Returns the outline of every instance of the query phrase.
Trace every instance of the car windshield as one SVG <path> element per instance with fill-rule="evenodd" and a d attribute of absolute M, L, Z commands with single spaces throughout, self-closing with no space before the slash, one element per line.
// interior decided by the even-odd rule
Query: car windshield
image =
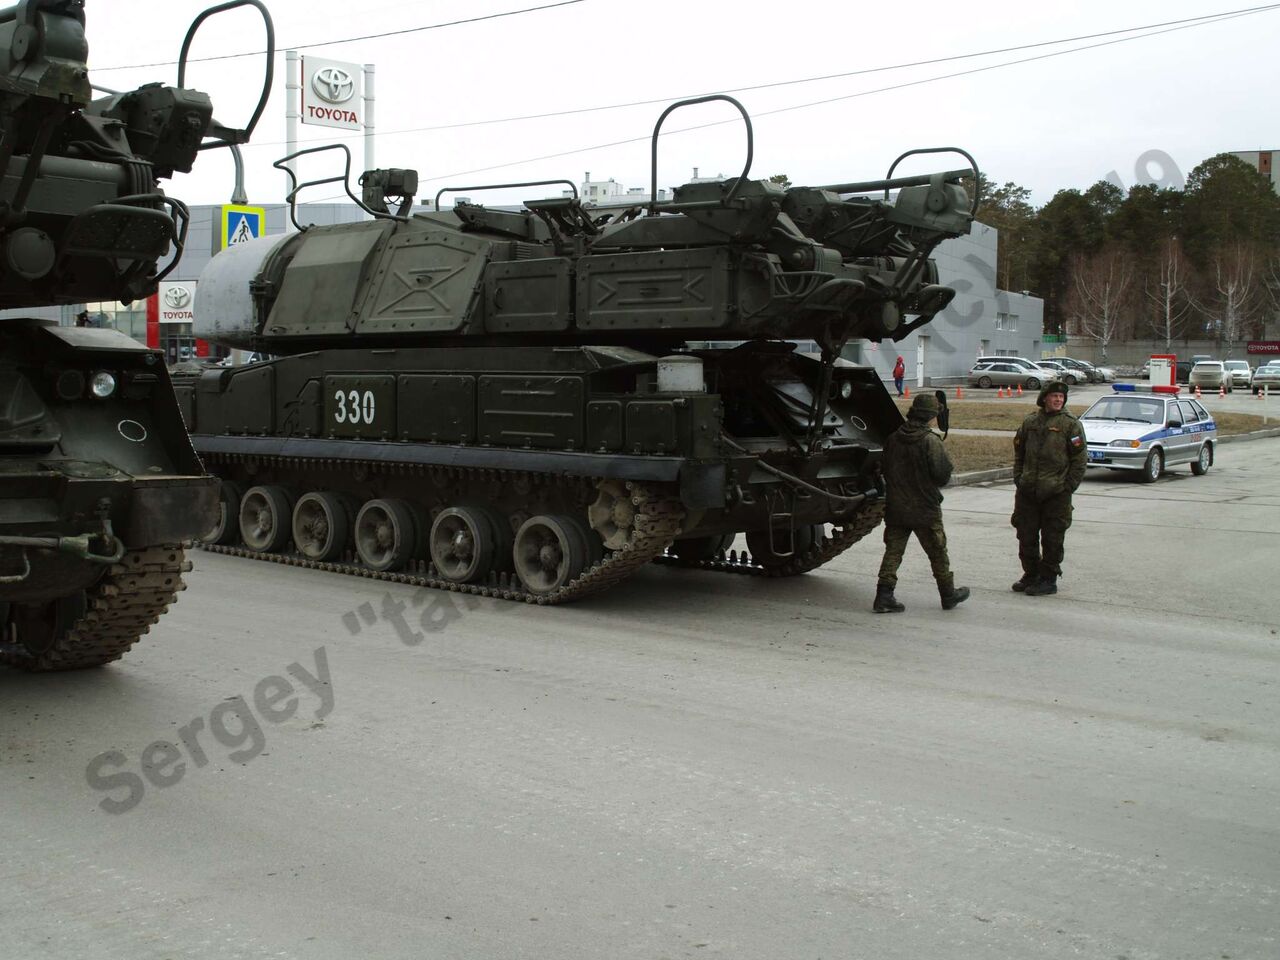
<path fill-rule="evenodd" d="M 1212 361 L 1204 362 L 1202 361 L 1195 364 L 1193 368 L 1194 371 L 1213 371 L 1222 370 L 1223 368 L 1221 363 Z"/>
<path fill-rule="evenodd" d="M 1164 421 L 1164 400 L 1152 398 L 1118 397 L 1106 397 L 1096 401 L 1085 413 L 1082 419 L 1128 421 L 1161 425 Z"/>
<path fill-rule="evenodd" d="M 1227 361 L 1225 365 L 1228 369 L 1237 370 L 1248 370 L 1249 366 L 1247 362 L 1243 361 Z"/>

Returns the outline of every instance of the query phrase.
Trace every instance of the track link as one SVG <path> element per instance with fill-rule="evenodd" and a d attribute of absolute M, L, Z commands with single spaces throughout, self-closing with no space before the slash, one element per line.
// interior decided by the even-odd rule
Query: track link
<path fill-rule="evenodd" d="M 192 569 L 180 543 L 151 547 L 126 553 L 119 563 L 113 564 L 99 582 L 86 591 L 86 607 L 83 614 L 57 634 L 47 649 L 34 654 L 17 637 L 7 636 L 0 645 L 0 663 L 32 672 L 51 672 L 99 666 L 118 659 L 154 624 L 185 587 L 181 574 Z"/>
<path fill-rule="evenodd" d="M 324 562 L 311 560 L 295 553 L 262 553 L 244 547 L 200 543 L 198 547 L 209 552 L 418 586 L 541 605 L 565 603 L 603 591 L 662 554 L 678 534 L 685 513 L 677 498 L 662 495 L 644 483 L 628 482 L 627 486 L 635 512 L 632 539 L 621 548 L 607 554 L 570 582 L 547 594 L 535 594 L 527 590 L 514 574 L 492 574 L 485 584 L 461 584 L 441 578 L 428 561 L 413 561 L 405 571 L 377 572 L 355 562 Z M 370 463 L 365 469 L 375 470 L 389 466 Z"/>
<path fill-rule="evenodd" d="M 692 569 L 770 577 L 786 577 L 800 575 L 823 565 L 848 549 L 875 529 L 883 519 L 885 504 L 884 499 L 873 499 L 859 505 L 853 517 L 842 525 L 833 527 L 833 536 L 825 535 L 805 553 L 790 558 L 782 564 L 767 566 L 754 561 L 746 551 L 730 551 L 715 559 L 692 561 L 667 553 L 655 559 L 658 563 Z"/>

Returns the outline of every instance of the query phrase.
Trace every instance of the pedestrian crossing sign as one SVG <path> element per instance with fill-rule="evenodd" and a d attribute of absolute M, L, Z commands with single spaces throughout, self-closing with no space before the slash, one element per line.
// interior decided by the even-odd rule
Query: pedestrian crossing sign
<path fill-rule="evenodd" d="M 259 207 L 230 204 L 221 206 L 221 248 L 225 249 L 232 245 L 248 241 L 263 236 L 265 231 L 265 209 Z"/>

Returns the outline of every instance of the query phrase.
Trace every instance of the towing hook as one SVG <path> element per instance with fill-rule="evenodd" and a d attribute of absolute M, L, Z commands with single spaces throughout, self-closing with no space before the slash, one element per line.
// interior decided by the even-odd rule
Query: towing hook
<path fill-rule="evenodd" d="M 125 552 L 125 547 L 122 541 L 115 536 L 109 515 L 110 501 L 104 499 L 99 501 L 97 512 L 102 526 L 101 532 L 96 534 L 85 534 L 75 537 L 59 538 L 58 547 L 60 551 L 70 553 L 78 558 L 97 563 L 109 565 L 119 562 Z M 97 553 L 92 550 L 91 543 L 94 539 L 101 539 L 104 550 L 110 550 L 110 553 Z"/>
<path fill-rule="evenodd" d="M 64 552 L 86 561 L 108 565 L 119 562 L 125 554 L 125 544 L 114 535 L 110 519 L 104 517 L 102 521 L 102 532 L 69 537 L 44 537 L 0 536 L 0 546 L 15 546 L 23 548 L 24 573 L 13 578 L 0 577 L 0 583 L 20 582 L 30 574 L 30 567 L 26 555 L 26 548 Z M 95 552 L 92 547 L 93 540 L 102 540 L 103 549 L 111 552 Z"/>
<path fill-rule="evenodd" d="M 74 537 L 57 538 L 57 549 L 61 552 L 69 553 L 78 558 L 92 562 L 110 565 L 119 562 L 125 551 L 124 543 L 108 531 L 101 534 L 85 534 Z M 95 552 L 92 548 L 92 541 L 99 539 L 104 542 L 104 548 L 112 549 L 111 554 Z"/>

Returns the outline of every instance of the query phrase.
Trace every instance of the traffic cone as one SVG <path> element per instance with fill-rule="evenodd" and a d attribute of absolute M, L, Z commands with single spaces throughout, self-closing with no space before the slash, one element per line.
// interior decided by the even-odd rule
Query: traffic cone
<path fill-rule="evenodd" d="M 1219 394 L 1220 398 L 1225 398 L 1226 395 L 1225 386 L 1220 385 Z"/>
<path fill-rule="evenodd" d="M 1017 394 L 1020 398 L 1023 394 L 1023 389 L 1021 384 L 1020 383 L 1017 387 Z"/>
<path fill-rule="evenodd" d="M 1202 394 L 1201 389 L 1198 384 L 1195 389 L 1195 395 L 1197 400 L 1202 399 Z"/>
<path fill-rule="evenodd" d="M 963 399 L 963 390 L 961 386 L 956 386 L 956 399 L 958 400 Z"/>
<path fill-rule="evenodd" d="M 909 386 L 904 386 L 904 398 L 909 399 L 911 395 Z"/>
<path fill-rule="evenodd" d="M 997 393 L 997 398 L 1003 398 L 1004 393 L 1003 392 L 1003 386 L 998 386 Z"/>

